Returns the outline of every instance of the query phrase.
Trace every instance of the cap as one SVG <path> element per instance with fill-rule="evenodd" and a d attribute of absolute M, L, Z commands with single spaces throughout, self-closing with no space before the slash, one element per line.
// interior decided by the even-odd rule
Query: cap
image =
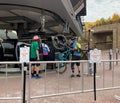
<path fill-rule="evenodd" d="M 39 38 L 36 34 L 33 38 L 33 40 L 39 40 Z"/>

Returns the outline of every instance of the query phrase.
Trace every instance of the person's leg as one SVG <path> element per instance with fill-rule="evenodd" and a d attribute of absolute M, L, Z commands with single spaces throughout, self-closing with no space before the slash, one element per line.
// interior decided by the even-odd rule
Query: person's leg
<path fill-rule="evenodd" d="M 33 64 L 31 67 L 31 73 L 34 74 L 34 72 L 35 66 Z"/>
<path fill-rule="evenodd" d="M 43 55 L 43 60 L 46 61 L 46 57 L 47 56 Z"/>
<path fill-rule="evenodd" d="M 79 73 L 75 76 L 80 77 L 80 63 L 76 63 L 78 72 Z M 76 60 L 80 60 L 80 57 L 76 57 Z"/>
<path fill-rule="evenodd" d="M 35 77 L 34 73 L 35 67 L 35 65 L 32 65 L 31 68 L 31 77 L 34 78 Z"/>
<path fill-rule="evenodd" d="M 77 66 L 78 72 L 79 73 L 75 76 L 80 77 L 80 66 Z"/>
<path fill-rule="evenodd" d="M 80 73 L 80 66 L 78 64 L 77 69 L 78 69 L 78 73 Z"/>
<path fill-rule="evenodd" d="M 71 68 L 72 72 L 71 77 L 72 77 L 76 76 L 74 75 L 74 71 L 75 67 L 74 69 L 74 63 L 71 63 Z M 74 56 L 73 55 L 71 60 L 74 60 Z"/>
<path fill-rule="evenodd" d="M 39 76 L 40 64 L 36 64 L 36 79 L 38 79 L 42 77 L 40 76 Z"/>
<path fill-rule="evenodd" d="M 48 55 L 44 55 L 44 61 L 48 61 Z M 47 69 L 47 64 L 46 62 L 45 69 Z"/>
<path fill-rule="evenodd" d="M 73 74 L 74 72 L 74 63 L 71 63 L 71 68 Z"/>
<path fill-rule="evenodd" d="M 36 66 L 36 75 L 39 75 L 39 66 Z"/>
<path fill-rule="evenodd" d="M 34 72 L 35 68 L 35 64 L 31 64 L 31 77 L 34 78 L 35 77 Z M 33 57 L 32 59 L 31 57 L 30 61 L 34 61 Z"/>

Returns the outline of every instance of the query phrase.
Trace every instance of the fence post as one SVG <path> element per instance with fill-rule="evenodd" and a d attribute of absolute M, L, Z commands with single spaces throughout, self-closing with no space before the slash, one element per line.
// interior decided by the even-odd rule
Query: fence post
<path fill-rule="evenodd" d="M 96 102 L 96 63 L 94 63 L 94 99 Z"/>
<path fill-rule="evenodd" d="M 118 60 L 118 49 L 116 47 L 116 60 Z M 118 61 L 116 61 L 116 65 L 118 65 Z"/>
<path fill-rule="evenodd" d="M 25 96 L 26 92 L 26 76 L 27 66 L 25 62 L 23 65 L 23 103 L 26 103 L 26 94 Z"/>
<path fill-rule="evenodd" d="M 109 54 L 109 59 L 112 60 L 112 49 L 110 49 Z M 109 68 L 111 71 L 112 67 L 111 61 L 110 60 Z"/>

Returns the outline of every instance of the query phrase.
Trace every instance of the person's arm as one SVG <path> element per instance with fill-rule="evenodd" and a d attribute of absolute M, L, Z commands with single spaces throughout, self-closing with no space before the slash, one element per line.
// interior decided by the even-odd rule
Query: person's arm
<path fill-rule="evenodd" d="M 37 60 L 40 60 L 39 54 L 39 50 L 36 50 L 37 58 Z"/>
<path fill-rule="evenodd" d="M 47 44 L 48 53 L 49 51 L 50 53 L 50 50 Z"/>
<path fill-rule="evenodd" d="M 74 46 L 72 49 L 73 51 L 77 50 Z"/>
<path fill-rule="evenodd" d="M 73 45 L 72 51 L 73 49 L 73 51 L 77 50 L 77 46 L 74 42 Z"/>
<path fill-rule="evenodd" d="M 36 50 L 37 60 L 40 60 L 40 58 L 39 55 L 40 57 L 39 52 L 39 48 L 40 50 L 39 45 L 37 41 Z"/>

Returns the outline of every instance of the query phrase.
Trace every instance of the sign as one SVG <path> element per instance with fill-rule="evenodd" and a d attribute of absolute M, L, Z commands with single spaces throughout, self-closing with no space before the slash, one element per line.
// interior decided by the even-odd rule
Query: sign
<path fill-rule="evenodd" d="M 20 50 L 20 62 L 29 62 L 29 49 L 31 48 L 27 47 L 21 47 Z"/>
<path fill-rule="evenodd" d="M 101 50 L 95 49 L 94 50 L 90 50 L 90 63 L 94 63 L 101 62 Z"/>

